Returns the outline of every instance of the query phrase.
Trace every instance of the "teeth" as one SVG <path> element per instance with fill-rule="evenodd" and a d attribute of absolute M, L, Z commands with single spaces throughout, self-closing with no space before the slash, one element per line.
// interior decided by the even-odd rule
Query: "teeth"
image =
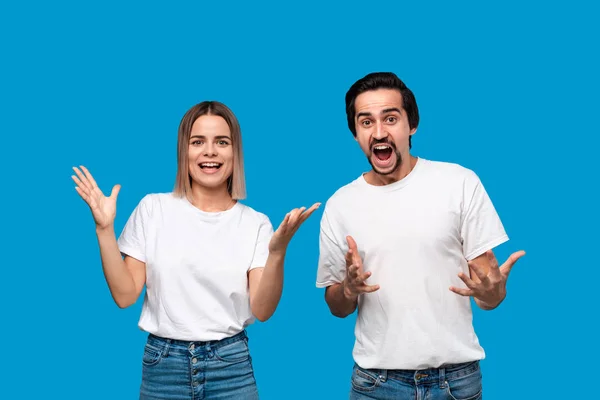
<path fill-rule="evenodd" d="M 215 163 L 201 163 L 201 166 L 206 167 L 217 167 L 221 164 Z"/>
<path fill-rule="evenodd" d="M 376 150 L 384 150 L 390 147 L 387 145 L 378 145 L 373 148 Z"/>

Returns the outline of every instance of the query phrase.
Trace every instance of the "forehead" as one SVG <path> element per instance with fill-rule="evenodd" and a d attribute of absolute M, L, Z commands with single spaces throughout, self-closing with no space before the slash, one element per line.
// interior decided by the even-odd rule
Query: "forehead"
<path fill-rule="evenodd" d="M 196 119 L 193 124 L 191 131 L 191 135 L 204 135 L 202 136 L 211 135 L 230 135 L 230 130 L 228 125 L 224 118 L 219 116 L 211 115 L 203 115 Z"/>
<path fill-rule="evenodd" d="M 360 112 L 367 112 L 376 113 L 381 110 L 389 108 L 394 108 L 403 109 L 403 103 L 400 91 L 393 89 L 379 89 L 375 90 L 371 90 L 358 95 L 355 101 L 355 110 L 357 114 Z"/>

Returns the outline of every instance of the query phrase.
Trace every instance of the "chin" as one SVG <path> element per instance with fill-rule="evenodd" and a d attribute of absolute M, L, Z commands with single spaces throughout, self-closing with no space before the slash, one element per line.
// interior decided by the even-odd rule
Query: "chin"
<path fill-rule="evenodd" d="M 396 172 L 398 168 L 399 167 L 395 167 L 391 169 L 387 169 L 383 170 L 373 167 L 373 171 L 379 175 L 384 175 L 382 176 L 390 175 Z"/>
<path fill-rule="evenodd" d="M 374 172 L 380 175 L 388 175 L 392 174 L 397 171 L 400 167 L 401 163 L 396 160 L 393 164 L 387 167 L 383 168 L 377 167 L 375 163 L 371 161 L 369 157 L 369 162 Z"/>
<path fill-rule="evenodd" d="M 193 183 L 201 187 L 209 189 L 216 189 L 227 185 L 227 180 L 220 177 L 213 177 L 199 176 L 201 177 L 196 176 L 192 176 Z"/>

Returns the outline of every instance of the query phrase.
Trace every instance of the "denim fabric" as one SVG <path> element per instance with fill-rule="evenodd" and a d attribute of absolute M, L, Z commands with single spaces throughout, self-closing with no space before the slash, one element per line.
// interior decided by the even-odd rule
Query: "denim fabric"
<path fill-rule="evenodd" d="M 187 400 L 210 399 L 258 399 L 258 393 L 249 351 L 247 334 L 243 331 L 235 336 L 218 341 L 206 342 L 190 342 L 167 339 L 149 335 L 144 351 L 142 363 L 142 381 L 140 391 L 140 400 Z"/>
<path fill-rule="evenodd" d="M 450 365 L 440 368 L 421 370 L 388 370 L 364 369 L 355 364 L 352 374 L 350 400 L 374 399 L 383 400 L 393 399 L 420 400 L 482 400 L 482 378 L 479 361 Z"/>

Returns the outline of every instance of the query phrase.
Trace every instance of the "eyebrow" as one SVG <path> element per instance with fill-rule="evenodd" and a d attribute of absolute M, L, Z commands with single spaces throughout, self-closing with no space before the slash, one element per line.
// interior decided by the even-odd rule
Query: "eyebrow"
<path fill-rule="evenodd" d="M 398 112 L 396 113 L 402 114 L 401 110 L 399 108 L 393 107 L 391 108 L 389 108 L 382 110 L 382 114 L 387 114 L 393 112 Z M 372 117 L 372 113 L 368 112 L 361 112 L 356 115 L 357 120 L 358 119 L 363 116 L 368 117 Z"/>
<path fill-rule="evenodd" d="M 215 139 L 225 139 L 232 140 L 229 136 L 223 135 L 219 135 L 221 136 L 215 136 Z M 206 137 L 202 135 L 194 135 L 189 138 L 191 139 L 195 138 L 202 139 L 206 139 Z"/>
<path fill-rule="evenodd" d="M 385 114 L 393 112 L 397 112 L 397 113 L 401 114 L 401 110 L 395 107 L 391 108 L 388 108 L 383 110 L 382 113 Z"/>

